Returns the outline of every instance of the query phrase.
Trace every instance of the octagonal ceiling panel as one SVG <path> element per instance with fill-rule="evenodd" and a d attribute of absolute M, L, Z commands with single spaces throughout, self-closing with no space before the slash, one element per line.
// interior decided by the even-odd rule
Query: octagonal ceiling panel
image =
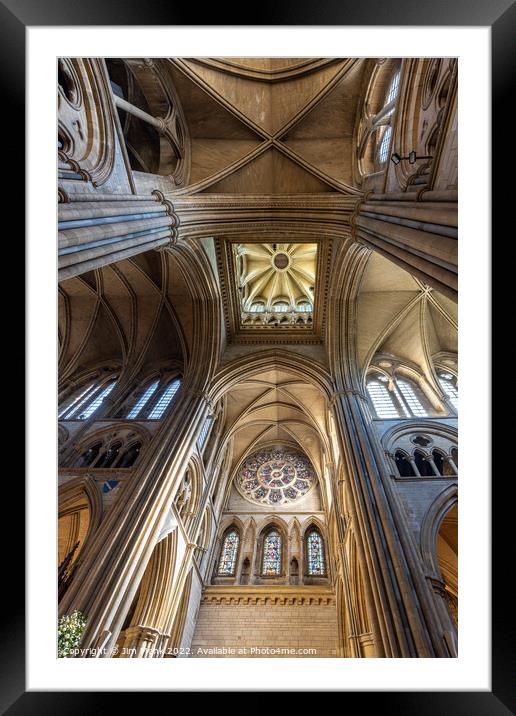
<path fill-rule="evenodd" d="M 312 311 L 316 272 L 317 244 L 297 244 L 289 243 L 266 244 L 236 244 L 234 248 L 236 259 L 238 289 L 240 294 L 242 312 L 305 313 Z"/>

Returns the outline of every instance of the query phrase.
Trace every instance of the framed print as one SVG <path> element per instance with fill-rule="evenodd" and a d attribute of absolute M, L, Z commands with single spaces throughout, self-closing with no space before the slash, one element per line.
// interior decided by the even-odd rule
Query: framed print
<path fill-rule="evenodd" d="M 499 588 L 491 599 L 491 507 L 495 507 L 493 556 L 503 552 L 499 531 L 506 500 L 491 488 L 489 411 L 490 89 L 497 123 L 506 87 L 515 8 L 508 3 L 463 8 L 388 6 L 334 9 L 327 15 L 303 6 L 289 19 L 277 7 L 264 24 L 223 25 L 207 11 L 204 25 L 190 25 L 188 11 L 128 2 L 120 8 L 3 2 L 2 79 L 16 115 L 22 114 L 25 73 L 27 126 L 28 425 L 26 615 L 23 626 L 21 594 L 5 617 L 5 713 L 91 711 L 120 691 L 326 691 L 366 692 L 376 707 L 404 713 L 510 713 L 515 706 L 507 666 L 511 652 Z M 6 147 L 19 167 L 19 142 Z M 57 229 L 56 246 L 42 238 Z M 12 595 L 24 580 L 12 578 Z M 495 173 L 502 156 L 493 152 Z"/>

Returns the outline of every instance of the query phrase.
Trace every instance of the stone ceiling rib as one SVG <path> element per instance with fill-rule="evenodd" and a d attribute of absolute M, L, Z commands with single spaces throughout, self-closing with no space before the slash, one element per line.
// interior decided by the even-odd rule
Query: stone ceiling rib
<path fill-rule="evenodd" d="M 179 70 L 196 85 L 206 92 L 210 97 L 222 106 L 243 124 L 264 139 L 270 139 L 270 134 L 259 125 L 252 120 L 210 86 L 211 85 L 198 75 L 190 66 L 187 61 L 177 58 L 169 60 L 173 66 Z"/>

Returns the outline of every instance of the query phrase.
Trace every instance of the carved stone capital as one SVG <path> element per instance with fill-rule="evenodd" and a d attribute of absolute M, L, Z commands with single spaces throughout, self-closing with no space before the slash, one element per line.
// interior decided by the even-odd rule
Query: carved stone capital
<path fill-rule="evenodd" d="M 199 397 L 208 404 L 208 414 L 213 415 L 215 411 L 215 405 L 212 398 L 204 391 L 193 390 L 191 393 L 192 396 Z"/>
<path fill-rule="evenodd" d="M 428 581 L 432 588 L 434 592 L 440 596 L 444 599 L 446 599 L 447 595 L 444 582 L 438 578 L 432 577 L 427 577 Z"/>
<path fill-rule="evenodd" d="M 333 407 L 339 398 L 343 397 L 352 396 L 356 396 L 367 403 L 367 398 L 362 392 L 355 389 L 343 389 L 345 390 L 336 391 L 330 399 L 329 403 L 330 407 Z"/>

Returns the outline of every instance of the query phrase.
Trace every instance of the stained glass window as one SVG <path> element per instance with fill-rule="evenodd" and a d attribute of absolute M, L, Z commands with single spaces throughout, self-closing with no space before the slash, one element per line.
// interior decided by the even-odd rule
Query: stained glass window
<path fill-rule="evenodd" d="M 309 575 L 318 576 L 325 576 L 325 565 L 323 541 L 318 531 L 314 529 L 309 532 L 307 539 L 307 550 L 308 572 Z"/>
<path fill-rule="evenodd" d="M 266 536 L 264 542 L 263 551 L 262 574 L 265 575 L 279 575 L 281 572 L 281 535 L 275 530 L 271 530 Z"/>
<path fill-rule="evenodd" d="M 428 415 L 428 410 L 420 397 L 421 391 L 406 380 L 392 377 L 389 388 L 381 382 L 388 382 L 388 377 L 380 375 L 369 376 L 366 387 L 378 417 L 388 419 L 399 417 L 422 417 Z"/>
<path fill-rule="evenodd" d="M 221 555 L 219 563 L 218 573 L 222 575 L 232 575 L 235 573 L 239 542 L 239 533 L 233 529 L 226 533 L 223 543 Z"/>
<path fill-rule="evenodd" d="M 298 304 L 297 310 L 301 312 L 308 312 L 312 311 L 312 306 L 310 303 L 304 302 Z"/>
<path fill-rule="evenodd" d="M 237 476 L 236 485 L 243 496 L 251 501 L 263 504 L 286 504 L 296 501 L 308 493 L 316 482 L 315 470 L 306 455 L 285 446 L 278 445 L 270 448 L 260 450 L 252 454 L 242 463 Z"/>

